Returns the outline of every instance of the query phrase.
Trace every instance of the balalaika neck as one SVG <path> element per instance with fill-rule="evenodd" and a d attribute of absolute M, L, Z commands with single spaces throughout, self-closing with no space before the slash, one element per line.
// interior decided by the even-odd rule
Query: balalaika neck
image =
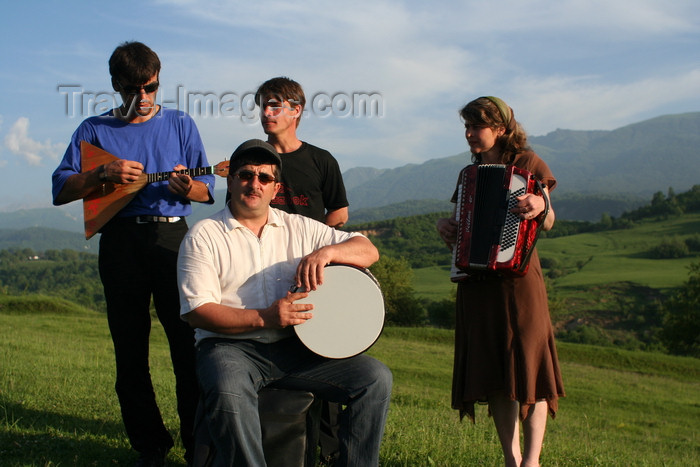
<path fill-rule="evenodd" d="M 188 175 L 194 177 L 203 175 L 207 175 L 215 173 L 212 167 L 202 167 L 200 168 L 187 169 L 178 171 L 175 173 Z M 167 180 L 170 178 L 170 174 L 174 171 L 166 172 L 153 173 L 147 174 L 147 182 L 150 183 Z"/>

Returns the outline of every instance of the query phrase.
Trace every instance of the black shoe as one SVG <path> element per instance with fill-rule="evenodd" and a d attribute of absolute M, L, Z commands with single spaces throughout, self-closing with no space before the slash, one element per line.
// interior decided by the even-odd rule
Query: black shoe
<path fill-rule="evenodd" d="M 160 449 L 151 450 L 140 453 L 139 457 L 133 467 L 163 467 L 167 464 L 165 462 L 169 449 L 167 448 L 158 448 Z"/>

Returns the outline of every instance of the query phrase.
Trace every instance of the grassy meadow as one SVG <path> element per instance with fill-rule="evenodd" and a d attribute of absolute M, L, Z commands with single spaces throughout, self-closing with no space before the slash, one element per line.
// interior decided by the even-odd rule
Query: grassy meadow
<path fill-rule="evenodd" d="M 0 296 L 0 466 L 87 466 L 130 465 L 135 457 L 125 438 L 113 385 L 114 369 L 112 350 L 105 315 L 53 298 Z M 700 360 L 652 353 L 561 343 L 559 349 L 567 395 L 561 402 L 558 418 L 549 421 L 542 458 L 543 466 L 695 466 L 700 458 Z M 501 466 L 501 456 L 495 431 L 484 407 L 478 407 L 476 423 L 458 421 L 458 414 L 450 408 L 453 332 L 427 328 L 388 328 L 369 353 L 387 363 L 395 377 L 392 404 L 381 454 L 381 466 Z M 177 430 L 173 381 L 165 339 L 160 325 L 154 324 L 152 342 L 152 374 L 166 423 L 174 435 Z M 169 455 L 170 465 L 185 465 L 179 445 Z"/>
<path fill-rule="evenodd" d="M 595 299 L 598 289 L 618 283 L 627 282 L 664 291 L 681 285 L 688 277 L 687 265 L 700 261 L 698 253 L 683 258 L 665 259 L 651 259 L 647 253 L 666 239 L 694 235 L 700 232 L 700 213 L 691 213 L 662 222 L 646 220 L 640 221 L 632 229 L 579 234 L 555 238 L 540 238 L 537 245 L 540 258 L 546 258 L 555 264 L 561 275 L 551 281 L 552 290 L 558 297 L 578 299 L 590 292 Z M 447 296 L 457 288 L 450 281 L 449 267 L 434 266 L 414 270 L 414 287 L 418 296 L 436 300 Z"/>

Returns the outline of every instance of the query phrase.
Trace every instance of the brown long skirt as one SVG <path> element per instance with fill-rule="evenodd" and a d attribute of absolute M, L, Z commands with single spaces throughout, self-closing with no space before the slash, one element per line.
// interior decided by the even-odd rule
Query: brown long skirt
<path fill-rule="evenodd" d="M 500 393 L 520 403 L 520 419 L 525 419 L 532 404 L 546 399 L 550 415 L 554 417 L 558 409 L 558 398 L 565 396 L 547 301 L 547 295 L 536 250 L 531 257 L 529 271 L 524 277 L 510 278 L 484 274 L 459 284 L 457 294 L 455 349 L 452 392 L 452 407 L 460 411 L 460 418 L 467 414 L 473 421 L 475 416 L 474 403 L 487 403 L 489 395 Z"/>

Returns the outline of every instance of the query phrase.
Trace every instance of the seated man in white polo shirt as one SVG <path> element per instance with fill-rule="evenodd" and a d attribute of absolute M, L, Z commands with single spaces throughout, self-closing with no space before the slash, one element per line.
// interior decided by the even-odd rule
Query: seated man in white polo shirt
<path fill-rule="evenodd" d="M 369 466 L 378 465 L 379 449 L 388 410 L 392 383 L 391 371 L 382 363 L 366 355 L 339 360 L 325 358 L 310 352 L 297 338 L 291 327 L 313 318 L 312 305 L 294 303 L 309 294 L 289 291 L 294 286 L 313 291 L 322 284 L 324 267 L 333 262 L 368 267 L 378 259 L 378 251 L 367 238 L 359 234 L 339 231 L 301 215 L 286 213 L 268 206 L 279 188 L 281 161 L 274 147 L 260 140 L 251 140 L 240 145 L 232 155 L 227 182 L 231 200 L 226 208 L 192 227 L 181 244 L 178 263 L 182 316 L 196 329 L 198 378 L 202 391 L 203 408 L 216 457 L 213 465 L 265 465 L 257 403 L 257 391 L 266 386 L 310 391 L 325 399 L 348 406 L 340 416 L 340 457 L 338 465 Z"/>

